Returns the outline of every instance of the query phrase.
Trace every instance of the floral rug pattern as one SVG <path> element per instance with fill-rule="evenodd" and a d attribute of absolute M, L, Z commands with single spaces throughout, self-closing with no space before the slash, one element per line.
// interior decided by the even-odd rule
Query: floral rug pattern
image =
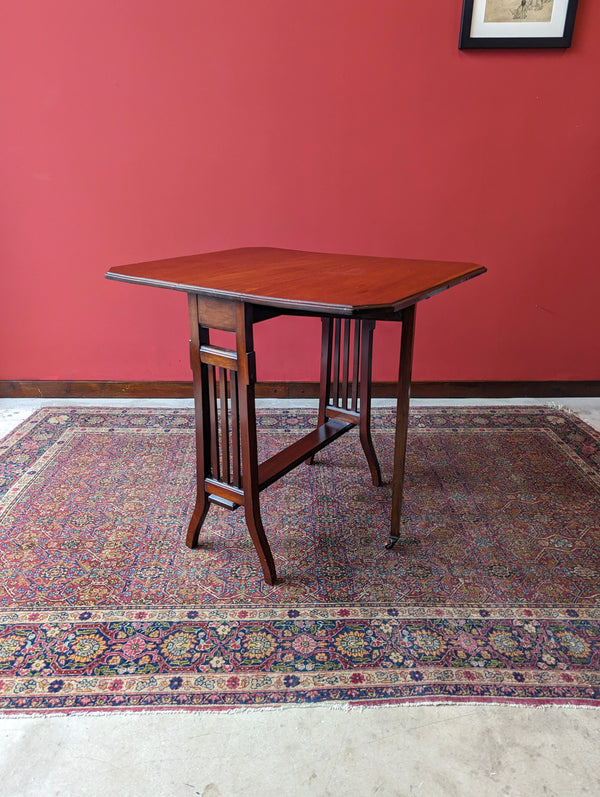
<path fill-rule="evenodd" d="M 28 712 L 255 706 L 333 701 L 355 704 L 463 700 L 599 705 L 600 699 L 600 435 L 573 415 L 552 408 L 412 409 L 411 410 L 402 541 L 387 552 L 394 411 L 374 410 L 372 431 L 386 484 L 373 488 L 356 433 L 351 432 L 261 494 L 262 515 L 281 581 L 274 587 L 266 586 L 241 513 L 211 507 L 197 550 L 186 549 L 183 540 L 194 499 L 194 444 L 192 411 L 94 408 L 42 409 L 0 443 L 0 712 Z M 259 411 L 259 445 L 264 459 L 313 428 L 316 414 L 310 410 Z"/>

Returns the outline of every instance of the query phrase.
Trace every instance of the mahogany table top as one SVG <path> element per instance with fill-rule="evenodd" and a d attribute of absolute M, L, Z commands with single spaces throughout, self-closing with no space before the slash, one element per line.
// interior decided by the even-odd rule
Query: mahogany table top
<path fill-rule="evenodd" d="M 371 313 L 392 314 L 448 288 L 485 272 L 485 267 L 468 263 L 320 253 L 263 247 L 237 249 L 178 257 L 111 268 L 105 276 L 110 279 L 179 290 L 209 296 L 248 302 L 289 311 L 352 316 Z"/>

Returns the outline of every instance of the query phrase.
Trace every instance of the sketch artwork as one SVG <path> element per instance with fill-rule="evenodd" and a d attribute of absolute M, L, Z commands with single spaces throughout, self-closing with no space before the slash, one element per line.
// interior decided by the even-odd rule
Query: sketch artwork
<path fill-rule="evenodd" d="M 548 22 L 551 20 L 554 0 L 486 0 L 484 19 L 485 22 L 495 23 L 519 21 L 534 22 Z"/>

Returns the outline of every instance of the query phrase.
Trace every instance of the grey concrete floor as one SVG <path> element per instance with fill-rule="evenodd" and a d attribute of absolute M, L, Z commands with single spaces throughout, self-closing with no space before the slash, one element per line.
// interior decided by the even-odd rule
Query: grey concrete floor
<path fill-rule="evenodd" d="M 505 795 L 557 795 L 568 797 L 600 794 L 600 710 L 577 708 L 535 708 L 467 703 L 441 706 L 398 706 L 356 709 L 309 706 L 227 712 L 94 714 L 73 716 L 0 718 L 0 795 L 55 797 L 118 795 L 133 797 L 153 795 L 202 797 L 272 795 L 386 795 L 435 797 Z M 51 400 L 0 400 L 0 437 L 40 406 L 62 402 Z M 600 431 L 600 399 L 563 399 L 559 402 Z M 545 404 L 551 401 L 526 399 L 505 401 L 436 402 L 418 401 L 413 404 Z M 89 401 L 73 403 L 161 406 L 186 406 L 186 402 Z"/>

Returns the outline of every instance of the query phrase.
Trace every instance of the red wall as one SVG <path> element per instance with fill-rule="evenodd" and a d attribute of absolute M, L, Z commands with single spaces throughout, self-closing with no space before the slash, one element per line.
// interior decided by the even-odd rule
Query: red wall
<path fill-rule="evenodd" d="M 486 264 L 490 273 L 422 304 L 418 313 L 414 378 L 422 380 L 600 379 L 600 96 L 600 3 L 580 0 L 573 47 L 565 51 L 461 52 L 457 48 L 461 0 L 87 0 L 0 0 L 0 260 L 2 271 L 0 303 L 0 379 L 188 380 L 186 303 L 184 295 L 105 281 L 102 274 L 112 265 L 244 245 L 265 245 L 379 255 L 466 260 Z M 318 322 L 276 318 L 256 329 L 261 379 L 317 379 Z M 396 373 L 398 329 L 381 324 L 376 339 L 375 379 L 393 379 Z"/>

